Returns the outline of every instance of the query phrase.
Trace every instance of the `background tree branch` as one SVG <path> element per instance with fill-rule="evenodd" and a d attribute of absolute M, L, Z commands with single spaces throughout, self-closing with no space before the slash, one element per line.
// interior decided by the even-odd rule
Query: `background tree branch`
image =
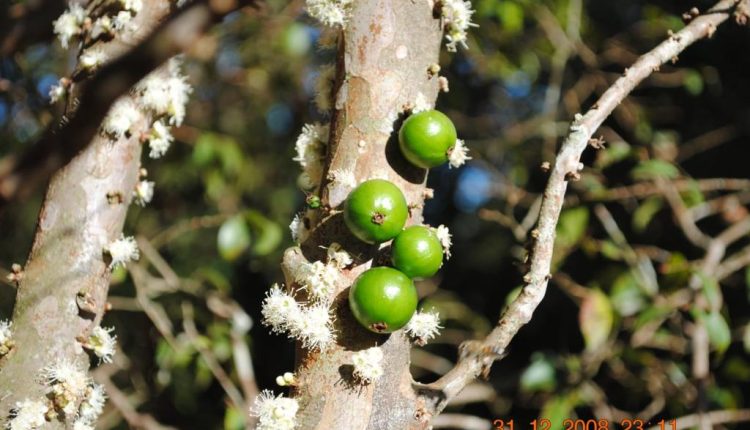
<path fill-rule="evenodd" d="M 67 114 L 66 121 L 57 121 L 27 152 L 17 155 L 10 155 L 0 161 L 0 215 L 5 206 L 14 199 L 25 196 L 47 180 L 49 176 L 87 146 L 112 103 L 150 72 L 176 54 L 189 51 L 213 24 L 221 20 L 225 15 L 254 1 L 237 1 L 224 2 L 196 1 L 170 15 L 146 38 L 129 47 L 127 43 L 119 45 L 117 41 L 110 42 L 113 56 L 121 54 L 117 59 L 107 64 L 83 85 L 76 111 L 86 115 Z M 150 31 L 143 27 L 139 31 L 146 32 Z"/>
<path fill-rule="evenodd" d="M 504 355 L 507 347 L 520 328 L 529 322 L 535 310 L 544 297 L 549 278 L 556 227 L 563 204 L 568 181 L 578 178 L 583 167 L 579 158 L 589 145 L 593 134 L 618 105 L 634 90 L 636 86 L 666 63 L 677 60 L 677 56 L 690 45 L 701 39 L 712 36 L 718 26 L 733 15 L 737 0 L 722 0 L 703 14 L 694 18 L 688 25 L 642 56 L 613 83 L 588 112 L 576 118 L 559 150 L 544 192 L 538 224 L 531 234 L 534 241 L 530 256 L 530 269 L 524 277 L 524 286 L 522 292 L 504 311 L 497 325 L 483 341 L 468 342 L 463 345 L 458 363 L 451 371 L 434 383 L 422 386 L 424 400 L 435 413 L 440 412 L 467 384 L 483 374 L 487 374 L 492 363 Z"/>

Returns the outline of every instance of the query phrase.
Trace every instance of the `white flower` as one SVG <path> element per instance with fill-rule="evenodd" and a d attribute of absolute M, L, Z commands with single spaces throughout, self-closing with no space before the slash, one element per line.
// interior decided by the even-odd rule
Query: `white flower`
<path fill-rule="evenodd" d="M 108 363 L 112 363 L 112 358 L 116 351 L 116 337 L 110 334 L 114 329 L 113 327 L 106 329 L 100 326 L 96 326 L 92 331 L 87 341 L 83 346 L 93 351 L 95 355 L 99 358 L 101 362 Z"/>
<path fill-rule="evenodd" d="M 61 81 L 56 84 L 52 85 L 48 93 L 50 100 L 50 104 L 53 104 L 60 100 L 67 93 L 66 86 Z"/>
<path fill-rule="evenodd" d="M 20 402 L 16 402 L 15 406 L 11 412 L 11 416 L 6 425 L 7 430 L 31 430 L 38 429 L 47 422 L 45 416 L 49 409 L 48 403 L 42 400 L 32 400 L 26 399 Z"/>
<path fill-rule="evenodd" d="M 74 2 L 58 19 L 53 22 L 53 26 L 54 32 L 57 36 L 63 48 L 68 48 L 71 39 L 82 32 L 82 26 L 87 16 L 85 11 L 82 6 Z"/>
<path fill-rule="evenodd" d="M 149 156 L 155 159 L 162 157 L 167 151 L 172 143 L 173 139 L 169 126 L 164 123 L 163 120 L 157 120 L 153 125 L 148 139 L 150 151 Z"/>
<path fill-rule="evenodd" d="M 328 112 L 332 107 L 332 91 L 335 78 L 336 66 L 333 64 L 328 64 L 321 66 L 320 71 L 315 84 L 315 102 L 317 107 L 320 112 Z"/>
<path fill-rule="evenodd" d="M 115 138 L 119 140 L 122 136 L 131 131 L 131 127 L 140 119 L 140 113 L 133 102 L 125 97 L 115 102 L 104 121 L 103 126 L 104 131 Z"/>
<path fill-rule="evenodd" d="M 296 426 L 296 415 L 299 408 L 298 402 L 294 399 L 284 397 L 283 395 L 275 396 L 271 390 L 263 390 L 256 398 L 250 412 L 252 416 L 258 417 L 258 421 L 256 430 L 293 430 Z"/>
<path fill-rule="evenodd" d="M 451 148 L 448 151 L 449 167 L 457 168 L 464 164 L 467 161 L 472 159 L 468 155 L 468 149 L 465 144 L 463 140 L 457 138 L 455 145 Z"/>
<path fill-rule="evenodd" d="M 418 93 L 415 99 L 414 106 L 411 110 L 413 114 L 433 109 L 432 105 L 426 98 L 423 93 L 419 92 Z"/>
<path fill-rule="evenodd" d="M 325 148 L 328 142 L 329 126 L 317 123 L 305 125 L 295 144 L 296 156 L 292 159 L 301 165 L 303 172 L 299 180 L 301 188 L 308 189 L 314 188 L 318 183 L 322 175 L 323 169 L 323 160 L 325 156 Z"/>
<path fill-rule="evenodd" d="M 133 194 L 133 198 L 136 204 L 143 207 L 152 200 L 154 192 L 154 187 L 155 183 L 153 181 L 141 180 L 136 186 Z"/>
<path fill-rule="evenodd" d="M 437 312 L 431 311 L 426 312 L 416 312 L 409 321 L 406 327 L 406 332 L 416 340 L 418 344 L 423 345 L 438 335 L 441 328 L 439 316 Z"/>
<path fill-rule="evenodd" d="M 106 401 L 106 397 L 104 388 L 102 385 L 94 383 L 88 386 L 86 393 L 86 396 L 79 409 L 79 420 L 83 423 L 94 423 L 102 412 Z"/>
<path fill-rule="evenodd" d="M 327 248 L 327 253 L 329 264 L 332 263 L 339 269 L 342 269 L 352 264 L 353 260 L 349 253 L 343 249 L 341 245 L 335 242 Z"/>
<path fill-rule="evenodd" d="M 82 419 L 78 419 L 73 423 L 73 427 L 72 430 L 95 430 L 95 428 L 92 423 Z"/>
<path fill-rule="evenodd" d="M 307 230 L 300 214 L 296 214 L 289 226 L 292 238 L 295 243 L 299 243 L 304 240 L 306 236 Z"/>
<path fill-rule="evenodd" d="M 329 346 L 335 339 L 332 328 L 332 320 L 329 307 L 326 304 L 320 303 L 307 307 L 301 308 L 302 312 L 290 321 L 290 333 L 293 337 L 302 342 L 303 347 L 309 349 L 318 349 L 322 350 Z"/>
<path fill-rule="evenodd" d="M 354 370 L 353 371 L 353 375 L 363 383 L 365 384 L 369 384 L 380 378 L 383 374 L 382 361 L 383 353 L 380 347 L 372 347 L 353 354 L 352 358 Z"/>
<path fill-rule="evenodd" d="M 165 69 L 161 68 L 152 73 L 139 83 L 137 87 L 142 96 L 141 101 L 145 107 L 160 115 L 165 115 L 169 117 L 168 124 L 173 125 L 180 125 L 184 119 L 187 101 L 192 88 L 180 70 L 181 63 L 178 57 L 172 57 Z"/>
<path fill-rule="evenodd" d="M 299 266 L 294 274 L 295 281 L 299 283 L 308 292 L 311 299 L 315 301 L 328 301 L 331 295 L 336 289 L 336 282 L 339 277 L 339 270 L 335 261 L 328 264 L 318 261 L 311 263 L 304 263 Z"/>
<path fill-rule="evenodd" d="M 76 367 L 75 363 L 63 360 L 43 369 L 43 373 L 46 383 L 50 388 L 51 397 L 54 403 L 66 416 L 71 417 L 76 415 L 78 404 L 86 393 L 90 380 L 86 373 Z"/>
<path fill-rule="evenodd" d="M 113 268 L 119 265 L 125 266 L 125 264 L 131 261 L 135 261 L 139 259 L 139 250 L 134 237 L 124 237 L 124 234 L 121 238 L 110 243 L 105 249 L 110 255 L 112 260 L 109 267 Z"/>
<path fill-rule="evenodd" d="M 133 22 L 133 17 L 131 13 L 127 11 L 119 11 L 112 20 L 112 27 L 114 30 L 119 32 L 124 31 L 135 31 L 136 27 Z"/>
<path fill-rule="evenodd" d="M 143 5 L 142 0 L 120 0 L 120 3 L 125 10 L 137 13 L 141 10 Z"/>
<path fill-rule="evenodd" d="M 14 345 L 14 342 L 12 338 L 12 322 L 10 321 L 4 320 L 0 322 L 0 357 L 6 354 L 11 350 Z"/>
<path fill-rule="evenodd" d="M 348 18 L 350 7 L 354 0 L 306 0 L 306 7 L 308 14 L 319 21 L 324 25 L 332 27 L 337 26 L 344 27 Z"/>
<path fill-rule="evenodd" d="M 96 39 L 105 34 L 110 34 L 113 28 L 112 21 L 111 17 L 104 16 L 97 19 L 94 23 L 90 33 L 92 38 Z"/>
<path fill-rule="evenodd" d="M 271 327 L 272 332 L 279 333 L 283 333 L 289 330 L 291 321 L 298 321 L 301 317 L 302 311 L 296 300 L 290 295 L 281 289 L 278 284 L 274 284 L 267 293 L 262 305 L 263 324 Z"/>
<path fill-rule="evenodd" d="M 103 50 L 98 47 L 94 47 L 88 49 L 82 53 L 79 59 L 80 64 L 83 68 L 88 70 L 95 69 L 99 67 L 104 64 L 107 59 L 107 55 Z"/>
<path fill-rule="evenodd" d="M 328 177 L 333 183 L 350 188 L 354 188 L 357 186 L 357 182 L 356 178 L 354 174 L 351 170 L 346 170 L 336 169 L 328 172 Z"/>
<path fill-rule="evenodd" d="M 476 25 L 471 22 L 471 17 L 475 11 L 471 9 L 472 6 L 470 1 L 458 0 L 442 0 L 442 15 L 446 28 L 447 50 L 454 53 L 459 44 L 466 48 L 466 33 L 469 28 Z"/>
<path fill-rule="evenodd" d="M 451 257 L 450 249 L 452 245 L 452 241 L 450 232 L 447 226 L 441 225 L 434 230 L 437 236 L 442 245 L 447 259 Z"/>

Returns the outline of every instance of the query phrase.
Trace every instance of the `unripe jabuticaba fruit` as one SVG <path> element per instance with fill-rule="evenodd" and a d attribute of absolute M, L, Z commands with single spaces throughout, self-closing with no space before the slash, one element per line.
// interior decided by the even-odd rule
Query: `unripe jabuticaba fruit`
<path fill-rule="evenodd" d="M 400 271 L 389 267 L 378 267 L 367 270 L 356 279 L 349 292 L 349 305 L 356 319 L 366 328 L 377 333 L 390 333 L 399 329 L 407 324 L 416 310 L 418 299 L 417 291 L 411 279 Z"/>
<path fill-rule="evenodd" d="M 435 233 L 431 228 L 424 226 L 411 226 L 402 231 L 394 240 L 391 248 L 392 254 L 391 255 L 393 266 L 411 278 L 420 278 L 429 277 L 433 275 L 438 271 L 442 264 L 443 258 L 443 248 L 440 241 Z"/>
<path fill-rule="evenodd" d="M 364 182 L 352 191 L 347 198 L 344 208 L 344 219 L 351 232 L 362 241 L 372 244 L 384 242 L 390 240 L 401 232 L 408 216 L 408 209 L 406 200 L 399 188 L 389 181 L 380 179 L 372 179 Z"/>
<path fill-rule="evenodd" d="M 448 161 L 449 150 L 456 144 L 457 134 L 455 127 L 450 119 L 444 114 L 435 110 L 429 110 L 414 114 L 407 118 L 401 127 L 399 134 L 399 142 L 401 150 L 406 159 L 416 166 L 428 169 L 441 165 Z"/>

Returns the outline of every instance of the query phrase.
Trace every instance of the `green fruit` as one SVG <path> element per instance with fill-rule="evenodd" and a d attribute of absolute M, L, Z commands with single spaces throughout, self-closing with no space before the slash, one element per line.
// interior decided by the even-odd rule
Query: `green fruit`
<path fill-rule="evenodd" d="M 356 279 L 349 292 L 349 305 L 356 319 L 366 328 L 377 333 L 390 333 L 399 329 L 408 323 L 415 311 L 417 306 L 418 298 L 416 290 L 411 279 L 396 269 L 385 267 L 378 267 L 367 270 Z"/>
<path fill-rule="evenodd" d="M 389 181 L 378 179 L 372 179 L 364 182 L 351 192 L 345 203 L 344 212 L 344 220 L 351 231 L 358 239 L 371 244 L 385 242 L 397 236 L 404 226 L 409 213 L 406 200 L 399 188 Z"/>
<path fill-rule="evenodd" d="M 411 278 L 418 278 L 429 277 L 433 275 L 438 271 L 442 264 L 443 256 L 443 248 L 437 236 L 431 228 L 423 226 L 412 226 L 402 231 L 394 240 L 392 246 L 392 260 L 393 266 Z"/>
<path fill-rule="evenodd" d="M 403 124 L 399 133 L 399 142 L 402 153 L 412 164 L 424 168 L 430 168 L 438 166 L 448 161 L 449 150 L 455 145 L 457 138 L 457 132 L 451 120 L 444 114 L 435 110 L 428 110 L 411 115 Z"/>

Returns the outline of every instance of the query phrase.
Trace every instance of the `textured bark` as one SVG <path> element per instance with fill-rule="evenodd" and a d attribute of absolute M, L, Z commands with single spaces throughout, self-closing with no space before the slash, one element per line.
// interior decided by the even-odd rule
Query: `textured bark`
<path fill-rule="evenodd" d="M 428 75 L 428 67 L 438 61 L 442 33 L 440 23 L 427 1 L 377 0 L 360 0 L 354 3 L 350 20 L 339 44 L 338 75 L 326 168 L 326 172 L 351 171 L 359 182 L 375 177 L 386 178 L 401 188 L 411 208 L 410 224 L 421 223 L 425 189 L 426 171 L 410 165 L 398 150 L 397 131 L 404 114 L 421 93 L 426 101 L 434 101 L 438 91 L 437 78 Z M 337 344 L 323 353 L 298 350 L 296 398 L 300 403 L 298 421 L 300 429 L 368 429 L 375 430 L 424 428 L 427 423 L 420 414 L 409 368 L 410 342 L 402 331 L 386 336 L 375 335 L 362 328 L 352 317 L 347 304 L 348 288 L 355 277 L 371 266 L 373 259 L 380 258 L 378 247 L 365 245 L 350 234 L 338 209 L 351 190 L 349 186 L 325 179 L 321 188 L 322 210 L 307 212 L 306 219 L 313 228 L 310 236 L 301 246 L 287 250 L 283 264 L 289 285 L 294 284 L 290 269 L 305 261 L 323 260 L 326 246 L 334 242 L 342 244 L 355 260 L 354 268 L 344 270 L 333 305 L 336 318 Z M 373 384 L 365 386 L 352 381 L 351 353 L 380 344 L 383 350 L 385 375 Z"/>
<path fill-rule="evenodd" d="M 0 426 L 4 423 L 16 402 L 26 399 L 44 399 L 48 390 L 42 375 L 45 366 L 67 361 L 82 369 L 88 369 L 90 359 L 77 340 L 86 340 L 92 329 L 98 325 L 103 315 L 111 273 L 104 250 L 107 245 L 121 236 L 126 213 L 139 177 L 141 149 L 140 134 L 149 130 L 151 122 L 149 118 L 143 116 L 131 129 L 131 135 L 116 141 L 101 134 L 96 135 L 87 147 L 55 175 L 51 181 L 39 217 L 34 243 L 18 288 L 13 317 L 15 348 L 0 361 Z M 141 32 L 129 40 L 116 39 L 101 47 L 113 58 L 150 31 L 169 11 L 169 1 L 149 2 L 136 17 Z M 63 428 L 72 424 L 54 420 L 44 428 Z"/>

